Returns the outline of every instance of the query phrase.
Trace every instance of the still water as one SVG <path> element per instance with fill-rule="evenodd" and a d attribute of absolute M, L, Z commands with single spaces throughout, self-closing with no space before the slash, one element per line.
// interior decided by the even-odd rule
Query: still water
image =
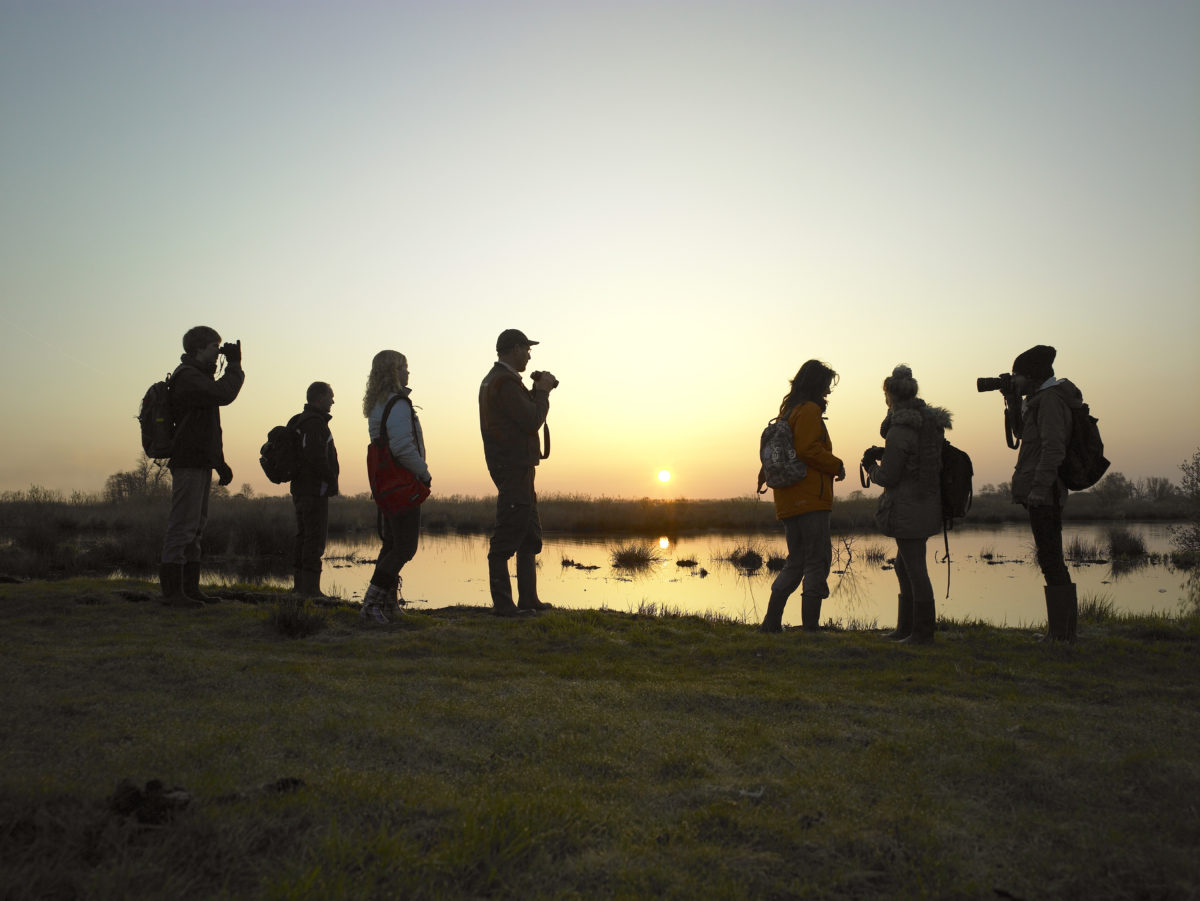
<path fill-rule="evenodd" d="M 782 531 L 777 534 L 708 534 L 655 539 L 633 538 L 599 539 L 546 535 L 540 559 L 539 590 L 542 599 L 560 607 L 633 611 L 647 605 L 693 613 L 712 612 L 750 623 L 762 619 L 774 575 L 765 565 L 750 574 L 727 561 L 737 546 L 753 546 L 765 557 L 786 555 Z M 1046 619 L 1042 583 L 1027 525 L 1011 524 L 1005 526 L 958 528 L 950 533 L 949 598 L 942 535 L 929 539 L 929 566 L 940 613 L 956 618 L 972 618 L 1003 626 L 1032 626 Z M 423 535 L 417 556 L 403 569 L 403 595 L 417 609 L 461 605 L 490 606 L 487 579 L 487 536 Z M 866 552 L 874 547 L 894 557 L 894 544 L 880 535 L 858 535 L 847 552 L 840 536 L 835 536 L 835 560 L 830 580 L 831 596 L 823 603 L 822 620 L 832 619 L 848 626 L 892 626 L 896 613 L 896 578 L 888 563 L 867 561 Z M 1108 562 L 1070 564 L 1081 597 L 1105 599 L 1121 612 L 1178 612 L 1187 574 L 1158 562 L 1119 572 Z M 329 545 L 322 588 L 347 599 L 361 600 L 371 574 L 378 542 Z M 652 549 L 661 559 L 643 573 L 631 573 L 612 566 L 612 548 L 633 543 Z M 1064 546 L 1076 541 L 1107 550 L 1107 524 L 1068 524 L 1064 529 Z M 1142 538 L 1151 554 L 1169 552 L 1171 527 L 1163 524 L 1123 524 Z M 799 596 L 795 596 L 785 612 L 784 624 L 799 624 Z M 678 565 L 694 559 L 695 566 Z"/>

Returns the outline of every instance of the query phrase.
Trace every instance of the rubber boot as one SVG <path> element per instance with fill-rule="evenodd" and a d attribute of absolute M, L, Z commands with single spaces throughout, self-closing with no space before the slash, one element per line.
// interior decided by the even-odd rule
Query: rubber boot
<path fill-rule="evenodd" d="M 819 627 L 822 598 L 812 595 L 802 594 L 801 601 L 801 607 L 802 627 L 804 631 L 817 631 Z"/>
<path fill-rule="evenodd" d="M 1068 613 L 1067 632 L 1069 643 L 1075 643 L 1077 636 L 1078 608 L 1077 592 L 1076 585 L 1070 582 L 1069 589 L 1069 598 L 1067 602 Z M 1064 586 L 1064 594 L 1066 594 L 1068 586 Z"/>
<path fill-rule="evenodd" d="M 321 576 L 321 572 L 302 571 L 297 578 L 297 593 L 307 598 L 322 598 L 326 597 L 321 590 L 320 584 Z"/>
<path fill-rule="evenodd" d="M 899 641 L 900 644 L 916 645 L 931 644 L 935 641 L 936 609 L 934 602 L 924 601 L 914 601 L 913 608 L 912 631 L 909 636 Z"/>
<path fill-rule="evenodd" d="M 303 575 L 301 570 L 294 570 L 293 575 L 293 585 L 291 589 L 291 593 L 298 594 L 303 594 Z"/>
<path fill-rule="evenodd" d="M 537 611 L 552 609 L 552 605 L 541 601 L 537 591 L 537 563 L 536 556 L 532 554 L 525 554 L 518 552 L 516 559 L 516 576 L 518 591 L 517 607 L 522 610 Z"/>
<path fill-rule="evenodd" d="M 783 631 L 782 622 L 782 616 L 788 599 L 787 595 L 777 593 L 773 591 L 770 597 L 765 615 L 759 630 L 765 633 L 779 633 Z"/>
<path fill-rule="evenodd" d="M 183 569 L 182 589 L 184 594 L 190 598 L 200 601 L 206 604 L 218 603 L 223 599 L 218 596 L 207 595 L 199 588 L 200 572 L 200 563 L 198 561 L 185 563 Z"/>
<path fill-rule="evenodd" d="M 895 629 L 884 636 L 887 640 L 900 641 L 910 636 L 913 629 L 913 601 L 911 597 L 900 594 L 898 600 L 897 624 Z"/>
<path fill-rule="evenodd" d="M 1059 586 L 1045 586 L 1044 590 L 1046 602 L 1048 630 L 1047 636 L 1048 640 L 1074 642 L 1078 611 L 1076 586 L 1072 583 Z"/>
<path fill-rule="evenodd" d="M 523 614 L 513 602 L 511 581 L 509 576 L 507 560 L 502 558 L 488 557 L 489 576 L 489 585 L 493 606 L 493 615 L 505 617 L 515 617 Z"/>
<path fill-rule="evenodd" d="M 182 592 L 182 564 L 160 564 L 159 577 L 162 594 L 161 604 L 173 607 L 199 607 L 203 605 L 201 601 L 189 597 Z"/>

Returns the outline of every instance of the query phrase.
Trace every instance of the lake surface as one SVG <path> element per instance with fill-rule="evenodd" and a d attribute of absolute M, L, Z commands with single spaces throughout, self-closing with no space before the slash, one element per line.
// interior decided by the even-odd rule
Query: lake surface
<path fill-rule="evenodd" d="M 778 534 L 708 534 L 655 539 L 636 538 L 602 539 L 547 535 L 540 558 L 539 592 L 543 600 L 564 608 L 603 608 L 630 612 L 647 605 L 699 614 L 709 612 L 748 622 L 761 621 L 774 575 L 766 566 L 749 574 L 726 559 L 737 546 L 755 546 L 764 557 L 787 555 L 781 528 Z M 947 571 L 941 534 L 929 540 L 929 564 L 939 613 L 956 618 L 973 618 L 1004 626 L 1032 626 L 1045 620 L 1043 581 L 1036 564 L 1028 525 L 1010 524 L 1004 526 L 959 528 L 950 533 L 950 593 L 945 598 Z M 404 569 L 403 595 L 416 608 L 461 605 L 491 606 L 487 580 L 487 536 L 423 534 L 417 556 Z M 823 603 L 822 622 L 831 618 L 847 626 L 892 626 L 895 622 L 897 583 L 889 564 L 866 560 L 867 549 L 882 550 L 894 558 L 894 543 L 880 535 L 853 535 L 849 553 L 837 535 L 830 597 Z M 1094 597 L 1110 601 L 1119 612 L 1178 612 L 1187 574 L 1164 564 L 1147 564 L 1120 573 L 1108 562 L 1069 564 L 1081 598 Z M 331 543 L 326 555 L 323 589 L 359 601 L 366 590 L 379 544 L 375 541 L 359 544 Z M 633 543 L 654 550 L 661 559 L 644 572 L 636 573 L 612 567 L 612 548 Z M 1064 547 L 1074 540 L 1101 548 L 1107 558 L 1107 524 L 1068 524 L 1064 529 Z M 1149 552 L 1162 554 L 1170 551 L 1170 524 L 1121 524 L 1143 538 Z M 798 592 L 785 610 L 784 624 L 798 626 L 800 613 Z M 696 566 L 679 566 L 690 559 Z"/>

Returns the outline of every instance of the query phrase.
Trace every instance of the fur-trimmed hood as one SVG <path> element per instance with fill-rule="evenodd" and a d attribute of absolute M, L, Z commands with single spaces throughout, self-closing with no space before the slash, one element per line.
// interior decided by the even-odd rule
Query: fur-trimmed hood
<path fill-rule="evenodd" d="M 931 422 L 944 431 L 952 429 L 952 414 L 944 408 L 929 405 L 919 398 L 896 404 L 884 419 L 880 431 L 881 437 L 886 438 L 888 430 L 893 426 L 906 427 L 919 431 L 925 422 Z"/>

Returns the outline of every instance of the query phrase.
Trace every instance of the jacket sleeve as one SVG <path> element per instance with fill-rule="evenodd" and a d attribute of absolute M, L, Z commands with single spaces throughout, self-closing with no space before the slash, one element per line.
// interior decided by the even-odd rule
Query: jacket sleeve
<path fill-rule="evenodd" d="M 871 480 L 876 484 L 885 488 L 895 488 L 901 483 L 908 466 L 909 459 L 916 450 L 916 436 L 911 429 L 894 425 L 888 432 L 885 442 L 885 448 L 883 456 L 879 463 L 869 469 Z"/>
<path fill-rule="evenodd" d="M 548 394 L 541 391 L 527 392 L 516 378 L 501 378 L 491 388 L 494 393 L 494 409 L 512 422 L 517 429 L 524 433 L 533 434 L 546 422 L 549 406 Z"/>
<path fill-rule="evenodd" d="M 843 461 L 832 453 L 826 446 L 827 432 L 822 422 L 820 409 L 815 403 L 806 403 L 799 408 L 791 422 L 793 437 L 793 445 L 798 457 L 811 467 L 827 475 L 836 475 L 842 470 Z"/>
<path fill-rule="evenodd" d="M 188 367 L 181 367 L 177 375 L 172 381 L 171 389 L 176 403 L 183 408 L 194 407 L 215 407 L 228 405 L 236 399 L 244 382 L 245 376 L 240 363 L 228 363 L 225 371 L 221 378 L 214 381 L 201 373 Z"/>
<path fill-rule="evenodd" d="M 396 462 L 424 481 L 430 481 L 430 474 L 417 442 L 413 427 L 413 417 L 411 403 L 406 399 L 394 404 L 386 422 L 390 450 Z"/>
<path fill-rule="evenodd" d="M 303 457 L 306 468 L 322 481 L 331 484 L 337 481 L 336 455 L 333 450 L 332 437 L 319 418 L 315 415 L 307 418 L 301 426 L 303 441 Z"/>
<path fill-rule="evenodd" d="M 1072 414 L 1068 403 L 1057 390 L 1050 389 L 1043 392 L 1036 411 L 1038 433 L 1040 438 L 1040 452 L 1034 463 L 1032 488 L 1050 491 L 1058 480 L 1058 471 L 1066 455 L 1066 450 L 1072 426 Z"/>

